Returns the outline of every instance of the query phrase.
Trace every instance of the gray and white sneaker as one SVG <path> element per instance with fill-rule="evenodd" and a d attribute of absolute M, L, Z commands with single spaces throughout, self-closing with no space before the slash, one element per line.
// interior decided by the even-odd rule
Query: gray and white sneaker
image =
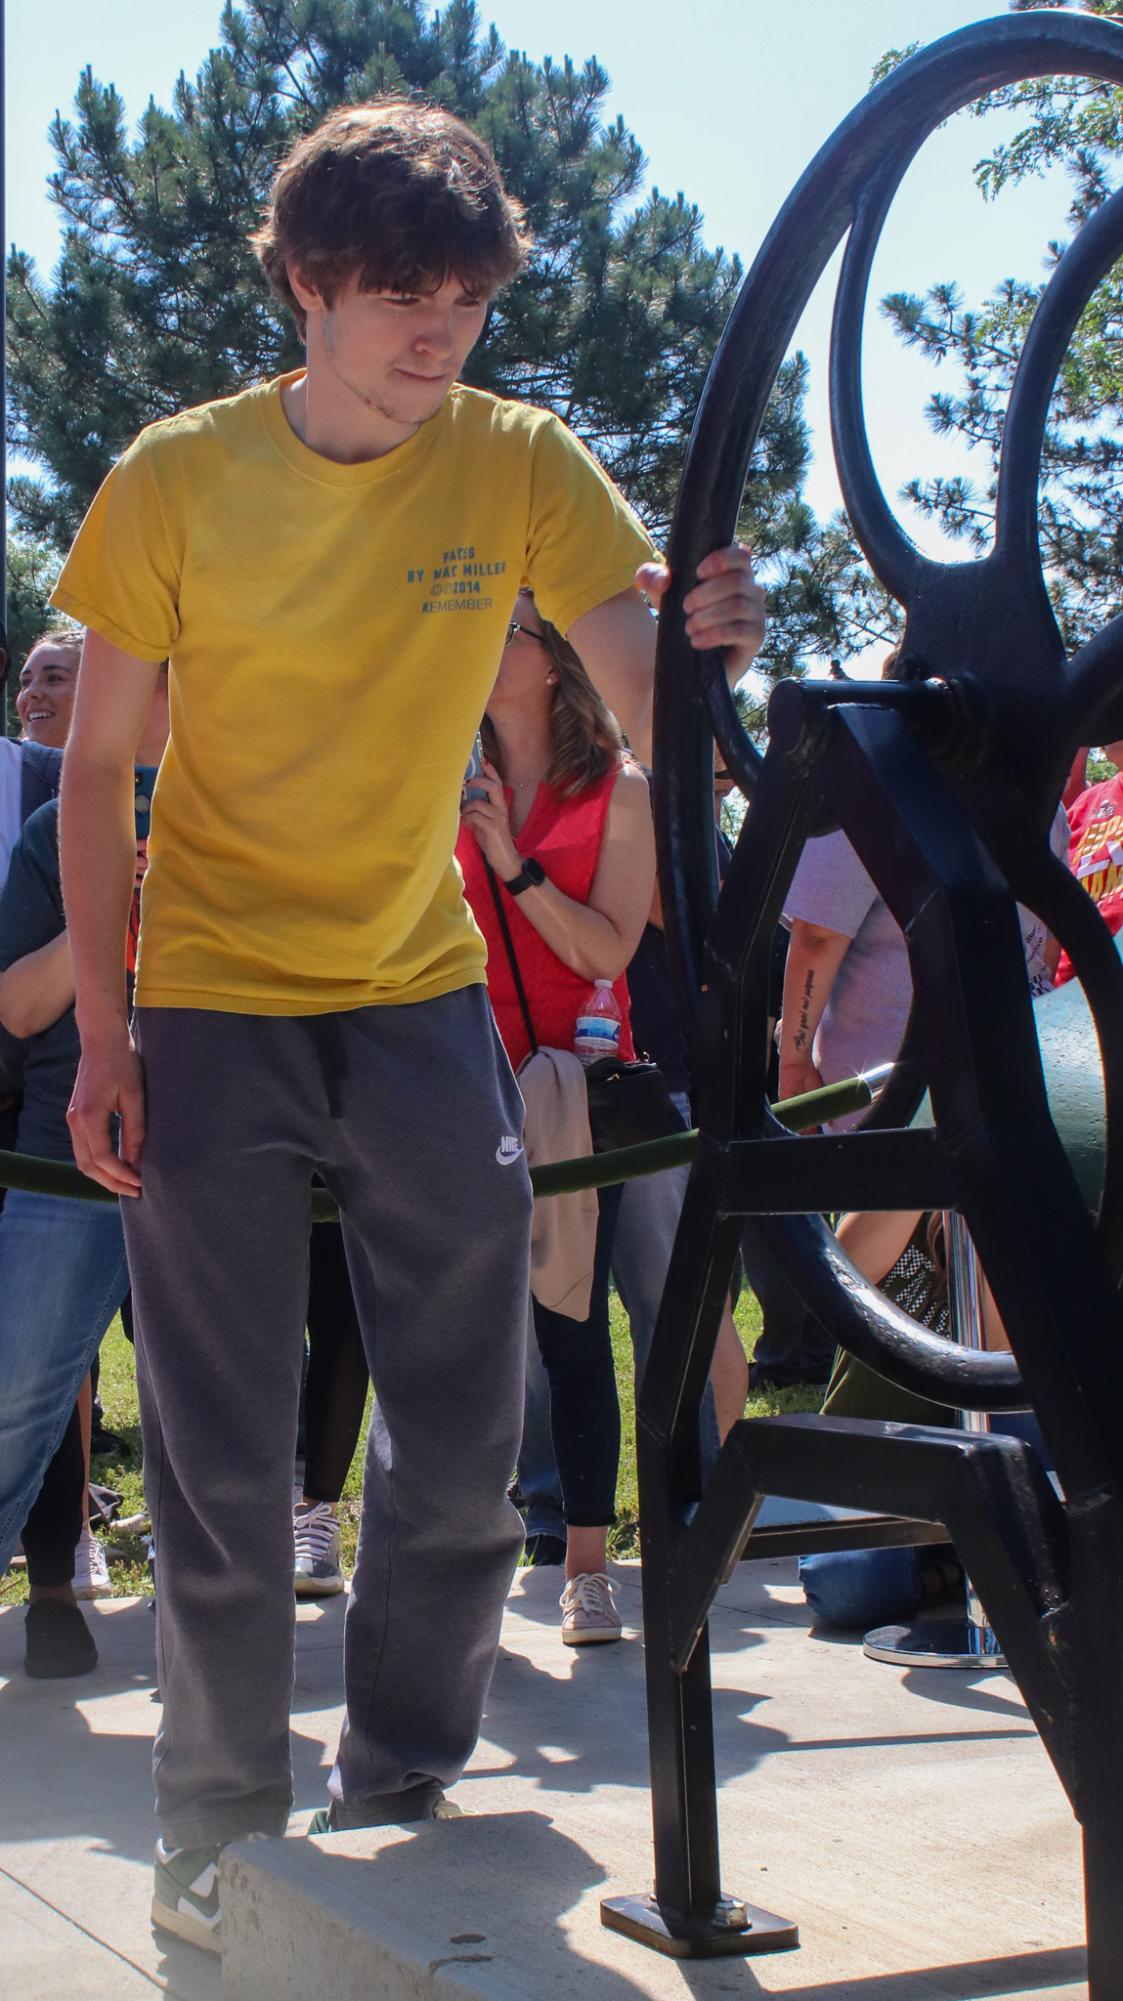
<path fill-rule="evenodd" d="M 219 1955 L 222 1949 L 221 1917 L 218 1881 L 218 1861 L 226 1842 L 197 1848 L 169 1849 L 162 1839 L 157 1839 L 151 1921 L 156 1930 L 171 1934 L 203 1950 Z M 259 1831 L 234 1838 L 244 1841 L 256 1841 L 269 1838 Z"/>
<path fill-rule="evenodd" d="M 559 1602 L 562 1610 L 562 1639 L 564 1644 L 572 1646 L 619 1641 L 622 1636 L 622 1622 L 609 1577 L 604 1573 L 582 1573 L 568 1581 Z"/>
<path fill-rule="evenodd" d="M 341 1536 L 339 1522 L 330 1504 L 323 1502 L 301 1503 L 294 1504 L 293 1515 L 294 1543 L 294 1587 L 297 1598 L 318 1598 L 337 1594 L 345 1588 L 341 1564 Z"/>
<path fill-rule="evenodd" d="M 169 1849 L 160 1838 L 156 1847 L 154 1885 L 151 1919 L 154 1927 L 212 1953 L 221 1952 L 221 1920 L 218 1891 L 218 1860 L 222 1844 L 197 1848 Z"/>
<path fill-rule="evenodd" d="M 88 1601 L 112 1596 L 112 1587 L 104 1548 L 87 1523 L 83 1528 L 75 1549 L 73 1581 L 75 1599 Z"/>

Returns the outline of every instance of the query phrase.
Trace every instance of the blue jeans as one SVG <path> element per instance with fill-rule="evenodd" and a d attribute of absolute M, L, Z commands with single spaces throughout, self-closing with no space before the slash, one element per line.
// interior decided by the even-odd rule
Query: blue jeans
<path fill-rule="evenodd" d="M 612 1252 L 612 1275 L 629 1320 L 637 1396 L 649 1354 L 689 1172 L 685 1167 L 631 1181 L 623 1186 Z M 518 1485 L 526 1510 L 526 1536 L 545 1534 L 565 1540 L 565 1521 L 552 1443 L 549 1388 L 532 1325 L 528 1331 L 527 1370 L 523 1439 L 518 1464 Z M 720 1445 L 711 1385 L 707 1384 L 702 1407 L 702 1472 L 707 1477 Z M 689 1099 L 674 1093 L 674 1101 L 687 1127 L 690 1123 Z"/>
<path fill-rule="evenodd" d="M 819 1552 L 799 1559 L 799 1576 L 808 1605 L 818 1623 L 865 1631 L 884 1624 L 906 1622 L 914 1617 L 922 1604 L 921 1564 L 927 1552 L 922 1547 Z M 1047 1469 L 1052 1459 L 1034 1414 L 1014 1411 L 993 1417 L 991 1430 L 1022 1438 L 1034 1447 Z"/>
<path fill-rule="evenodd" d="M 916 1614 L 922 1602 L 921 1567 L 922 1550 L 914 1546 L 823 1552 L 799 1558 L 799 1576 L 807 1602 L 817 1624 L 864 1631 L 884 1624 L 909 1622 Z"/>
<path fill-rule="evenodd" d="M 10 1191 L 0 1214 L 0 1574 L 6 1568 L 101 1341 L 129 1286 L 119 1206 L 18 1191 Z"/>

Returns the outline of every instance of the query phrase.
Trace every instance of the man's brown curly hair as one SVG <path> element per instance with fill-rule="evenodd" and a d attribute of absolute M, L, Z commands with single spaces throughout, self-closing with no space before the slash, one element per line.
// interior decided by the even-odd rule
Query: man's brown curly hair
<path fill-rule="evenodd" d="M 519 271 L 525 261 L 530 243 L 520 205 L 507 194 L 491 150 L 463 122 L 442 109 L 409 99 L 383 98 L 339 108 L 296 144 L 276 175 L 265 220 L 250 240 L 274 292 L 292 312 L 303 335 L 307 319 L 288 281 L 292 266 L 330 307 L 343 286 L 357 274 L 360 290 L 428 294 L 453 277 L 486 299 Z"/>

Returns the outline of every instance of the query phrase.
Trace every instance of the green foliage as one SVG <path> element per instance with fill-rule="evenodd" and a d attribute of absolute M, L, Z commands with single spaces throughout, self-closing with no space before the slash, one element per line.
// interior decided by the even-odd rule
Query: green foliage
<path fill-rule="evenodd" d="M 1055 387 L 1041 456 L 1040 535 L 1049 588 L 1066 646 L 1074 647 L 1123 607 L 1123 432 L 1119 423 L 1123 409 L 1123 262 L 1100 285 L 1081 318 Z M 955 282 L 936 283 L 923 297 L 900 292 L 883 300 L 883 309 L 903 341 L 937 364 L 950 365 L 958 379 L 956 388 L 931 396 L 927 413 L 934 432 L 960 438 L 989 462 L 983 478 L 913 480 L 904 491 L 919 509 L 979 552 L 989 545 L 993 526 L 998 460 L 1007 399 L 1029 324 L 1045 284 L 1006 278 L 980 308 L 967 307 Z M 1075 230 L 1107 199 L 1123 148 L 1123 91 L 1092 80 L 1045 77 L 1007 87 L 979 102 L 979 115 L 997 107 L 1015 110 L 1025 122 L 978 163 L 975 178 L 985 199 L 994 200 L 1004 188 L 1060 166 L 1071 183 L 1069 222 Z M 1084 11 L 1123 23 L 1123 0 L 1086 0 Z M 1055 269 L 1065 246 L 1049 245 L 1047 269 Z M 1019 12 L 1030 0 L 1012 0 Z"/>
<path fill-rule="evenodd" d="M 17 535 L 9 537 L 7 548 L 7 628 L 12 667 L 7 686 L 6 734 L 19 733 L 14 701 L 18 671 L 32 646 L 55 616 L 49 609 L 48 598 L 59 570 L 59 561 L 54 549 Z"/>

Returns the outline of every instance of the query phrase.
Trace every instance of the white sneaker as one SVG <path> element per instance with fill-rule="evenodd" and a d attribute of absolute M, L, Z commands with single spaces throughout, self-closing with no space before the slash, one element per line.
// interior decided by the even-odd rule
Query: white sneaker
<path fill-rule="evenodd" d="M 112 1588 L 105 1551 L 87 1523 L 83 1529 L 75 1550 L 73 1585 L 75 1597 L 80 1600 L 92 1600 L 112 1596 Z"/>
<path fill-rule="evenodd" d="M 582 1573 L 567 1582 L 560 1601 L 562 1612 L 562 1641 L 569 1646 L 618 1641 L 622 1636 L 622 1622 L 609 1577 L 604 1573 Z"/>
<path fill-rule="evenodd" d="M 345 1588 L 341 1564 L 341 1534 L 338 1520 L 330 1504 L 321 1502 L 295 1504 L 293 1511 L 294 1545 L 294 1587 L 297 1598 L 314 1598 L 338 1594 Z"/>

